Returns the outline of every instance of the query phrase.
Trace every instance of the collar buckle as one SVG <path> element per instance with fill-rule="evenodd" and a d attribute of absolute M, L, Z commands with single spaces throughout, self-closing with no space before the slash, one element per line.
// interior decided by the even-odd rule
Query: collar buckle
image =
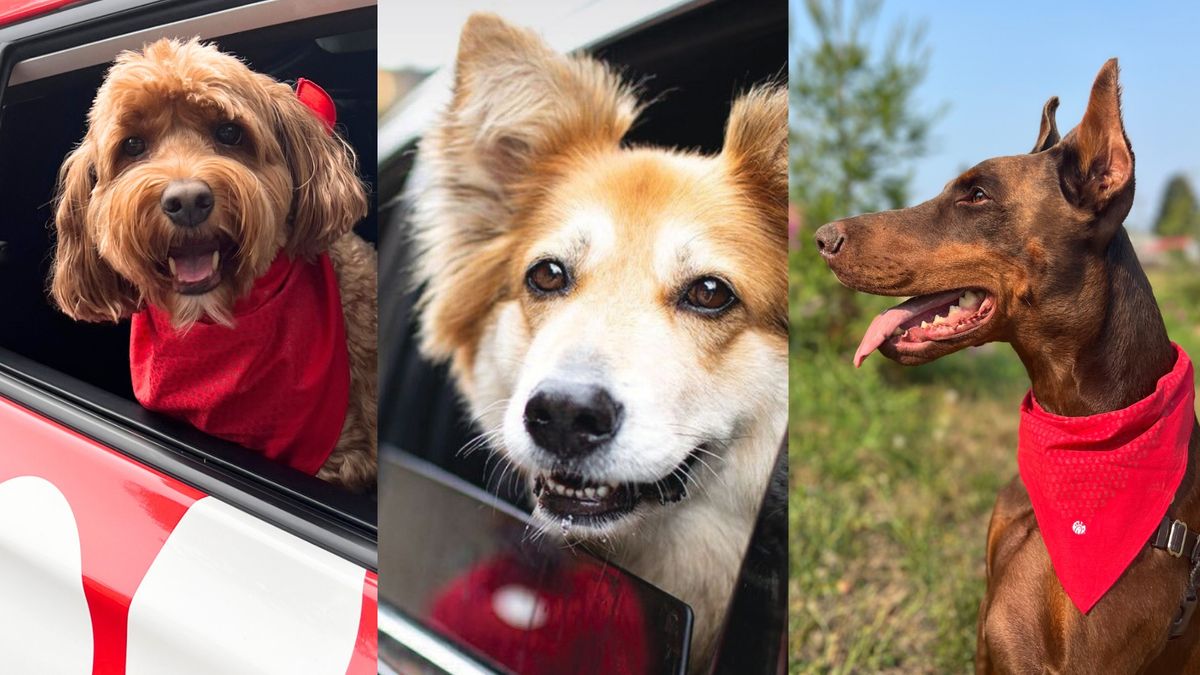
<path fill-rule="evenodd" d="M 1188 530 L 1187 524 L 1180 520 L 1175 520 L 1171 522 L 1167 543 L 1165 548 L 1172 556 L 1177 558 L 1181 557 L 1184 551 L 1185 543 Z"/>

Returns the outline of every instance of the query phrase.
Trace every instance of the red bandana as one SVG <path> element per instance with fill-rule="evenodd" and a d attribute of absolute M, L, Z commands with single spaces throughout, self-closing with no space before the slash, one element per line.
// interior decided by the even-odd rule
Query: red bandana
<path fill-rule="evenodd" d="M 130 346 L 131 375 L 136 398 L 145 408 L 185 420 L 206 433 L 239 444 L 306 473 L 315 474 L 329 456 L 341 433 L 349 397 L 349 369 L 344 320 L 337 280 L 329 256 L 323 253 L 315 262 L 292 261 L 281 251 L 266 273 L 256 281 L 250 293 L 234 305 L 235 328 L 199 321 L 182 333 L 174 329 L 168 315 L 151 305 L 133 316 Z"/>
<path fill-rule="evenodd" d="M 1185 473 L 1190 435 L 1193 427 L 1195 390 L 1192 365 L 1186 353 L 1175 344 L 1178 356 L 1174 368 L 1160 379 L 1153 394 L 1124 409 L 1085 417 L 1064 417 L 1045 412 L 1028 393 L 1021 406 L 1018 459 L 1020 475 L 1028 491 L 1041 534 L 1061 585 L 1078 609 L 1085 614 L 1108 591 L 1146 544 L 1163 518 Z"/>

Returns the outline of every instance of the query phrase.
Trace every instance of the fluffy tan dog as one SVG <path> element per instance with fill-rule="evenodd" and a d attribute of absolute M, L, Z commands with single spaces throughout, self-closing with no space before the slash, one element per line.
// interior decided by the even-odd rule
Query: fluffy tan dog
<path fill-rule="evenodd" d="M 201 325 L 239 329 L 235 310 L 277 260 L 312 262 L 327 253 L 335 273 L 345 321 L 345 339 L 350 372 L 348 402 L 340 437 L 317 473 L 320 478 L 358 490 L 373 484 L 376 470 L 376 266 L 374 249 L 351 231 L 367 212 L 366 192 L 356 173 L 354 152 L 297 98 L 291 87 L 249 69 L 237 59 L 199 41 L 162 40 L 117 57 L 89 111 L 87 135 L 61 166 L 56 207 L 57 246 L 50 281 L 51 296 L 64 313 L 80 321 L 115 322 L 153 307 L 182 333 Z"/>
<path fill-rule="evenodd" d="M 696 613 L 691 671 L 707 669 L 787 421 L 787 95 L 782 87 L 758 88 L 733 103 L 721 154 L 709 156 L 658 148 L 623 148 L 622 140 L 641 108 L 632 90 L 594 58 L 557 55 L 535 35 L 489 15 L 475 15 L 462 30 L 452 104 L 419 148 L 430 177 L 418 196 L 416 222 L 421 254 L 423 348 L 434 358 L 448 361 L 488 441 L 525 475 L 534 498 L 533 518 L 546 532 L 582 543 L 690 604 Z"/>

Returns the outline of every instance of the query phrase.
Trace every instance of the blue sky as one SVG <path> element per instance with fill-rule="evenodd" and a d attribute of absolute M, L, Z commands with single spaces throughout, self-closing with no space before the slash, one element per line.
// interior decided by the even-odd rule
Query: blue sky
<path fill-rule="evenodd" d="M 1058 126 L 1064 134 L 1080 120 L 1095 73 L 1109 56 L 1120 59 L 1126 129 L 1136 156 L 1136 200 L 1126 225 L 1147 229 L 1154 220 L 1166 181 L 1174 173 L 1183 171 L 1196 187 L 1200 174 L 1200 9 L 1200 3 L 1164 2 L 949 3 L 930 0 L 885 0 L 874 34 L 882 44 L 895 22 L 924 23 L 930 56 L 927 78 L 918 91 L 917 104 L 930 112 L 945 104 L 944 112 L 934 127 L 930 152 L 913 163 L 912 196 L 918 202 L 933 196 L 962 169 L 992 156 L 1028 152 L 1036 137 L 1041 107 L 1050 95 L 1059 95 Z M 809 38 L 804 19 L 793 22 L 793 40 Z M 792 0 L 793 17 L 803 14 L 803 3 Z"/>

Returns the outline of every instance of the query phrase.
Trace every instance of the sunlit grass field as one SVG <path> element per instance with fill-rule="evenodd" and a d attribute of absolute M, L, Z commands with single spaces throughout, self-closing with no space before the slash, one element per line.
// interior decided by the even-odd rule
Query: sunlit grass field
<path fill-rule="evenodd" d="M 974 650 L 976 613 L 984 588 L 984 546 L 989 515 L 997 491 L 1016 475 L 1017 408 L 1028 383 L 1022 366 L 1008 345 L 996 344 L 961 352 L 916 369 L 899 366 L 875 354 L 857 372 L 850 363 L 852 349 L 824 349 L 817 340 L 815 348 L 794 350 L 791 364 L 790 499 L 790 673 L 970 673 Z M 1181 263 L 1150 273 L 1171 337 L 1194 356 L 1200 356 L 1200 269 Z M 896 301 L 863 296 L 864 312 L 850 329 L 860 335 L 873 314 Z M 821 311 L 821 299 L 793 288 L 808 312 Z M 812 258 L 794 257 L 793 264 L 811 264 Z"/>

